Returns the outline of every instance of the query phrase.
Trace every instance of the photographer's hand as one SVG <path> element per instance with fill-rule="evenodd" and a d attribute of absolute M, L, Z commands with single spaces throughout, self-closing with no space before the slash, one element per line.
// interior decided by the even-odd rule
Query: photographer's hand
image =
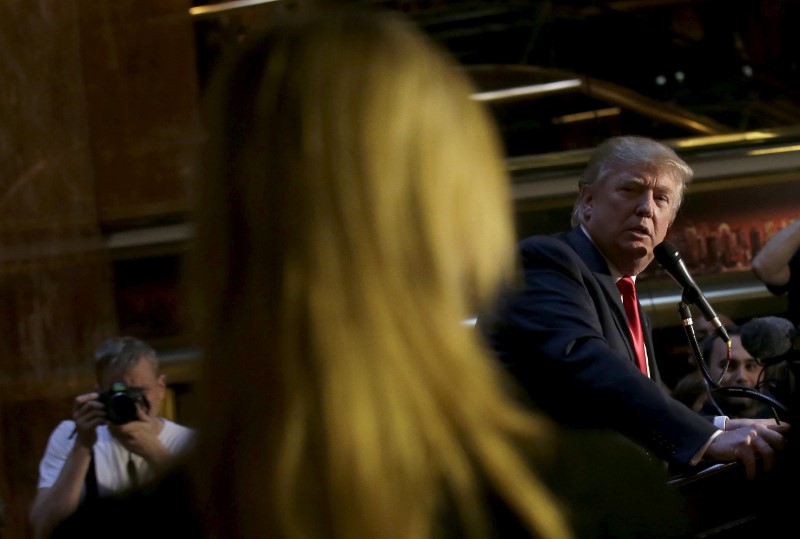
<path fill-rule="evenodd" d="M 104 408 L 103 404 L 97 401 L 98 393 L 93 392 L 91 393 L 83 394 L 76 397 L 73 404 L 73 419 L 75 423 L 77 436 L 76 444 L 88 448 L 92 448 L 97 439 L 96 428 L 106 423 Z"/>
<path fill-rule="evenodd" d="M 158 436 L 164 425 L 159 418 L 148 415 L 140 406 L 138 412 L 139 419 L 122 425 L 109 424 L 109 429 L 114 437 L 118 439 L 129 451 L 142 457 L 155 466 L 160 466 L 166 463 L 171 457 L 169 450 L 163 445 Z"/>

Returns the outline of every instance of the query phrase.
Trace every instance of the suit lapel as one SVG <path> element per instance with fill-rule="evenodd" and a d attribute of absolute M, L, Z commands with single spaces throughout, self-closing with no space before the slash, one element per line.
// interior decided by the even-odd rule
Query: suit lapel
<path fill-rule="evenodd" d="M 597 248 L 578 226 L 566 234 L 566 240 L 586 264 L 603 290 L 609 305 L 611 305 L 615 323 L 618 331 L 626 344 L 629 359 L 635 365 L 636 357 L 624 307 L 621 299 L 621 295 L 605 259 Z M 642 319 L 645 336 L 645 346 L 647 347 L 648 361 L 653 357 L 651 337 L 649 329 L 649 321 Z M 652 362 L 649 369 L 654 372 Z M 640 305 L 640 313 L 643 313 Z"/>

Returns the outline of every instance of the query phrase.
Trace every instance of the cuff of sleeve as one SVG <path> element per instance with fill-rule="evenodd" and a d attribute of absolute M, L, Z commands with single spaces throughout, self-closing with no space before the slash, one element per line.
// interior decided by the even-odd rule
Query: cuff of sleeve
<path fill-rule="evenodd" d="M 727 420 L 729 419 L 728 416 L 715 416 L 713 422 L 714 426 L 721 430 L 726 430 Z"/>
<path fill-rule="evenodd" d="M 718 436 L 722 434 L 723 430 L 716 430 L 707 441 L 694 456 L 689 462 L 690 466 L 696 466 L 702 459 L 706 451 L 711 444 Z M 723 415 L 719 417 L 724 417 Z"/>

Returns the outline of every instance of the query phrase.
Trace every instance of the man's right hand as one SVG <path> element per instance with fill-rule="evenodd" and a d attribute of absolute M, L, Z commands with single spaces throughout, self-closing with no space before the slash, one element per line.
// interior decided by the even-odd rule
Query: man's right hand
<path fill-rule="evenodd" d="M 97 439 L 96 428 L 101 425 L 106 424 L 104 406 L 101 402 L 97 401 L 98 393 L 92 392 L 93 393 L 82 394 L 75 398 L 73 406 L 73 419 L 76 426 L 77 438 L 76 443 L 87 448 L 93 447 Z"/>
<path fill-rule="evenodd" d="M 781 433 L 762 423 L 755 423 L 746 426 L 724 431 L 713 440 L 706 451 L 704 458 L 711 461 L 740 461 L 743 465 L 748 478 L 753 479 L 757 476 L 758 462 L 760 458 L 764 472 L 772 471 L 775 461 L 776 453 L 785 447 L 785 438 Z"/>

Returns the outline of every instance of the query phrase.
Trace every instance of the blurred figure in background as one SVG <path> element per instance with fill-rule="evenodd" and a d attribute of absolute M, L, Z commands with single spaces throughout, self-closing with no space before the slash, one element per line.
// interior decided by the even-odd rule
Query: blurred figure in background
<path fill-rule="evenodd" d="M 175 457 L 188 449 L 194 431 L 159 415 L 166 392 L 166 376 L 160 373 L 157 353 L 146 343 L 131 336 L 108 339 L 96 350 L 95 369 L 98 387 L 102 392 L 95 391 L 76 396 L 73 406 L 73 419 L 61 422 L 52 433 L 41 462 L 37 493 L 31 507 L 30 518 L 37 537 L 48 537 L 55 526 L 75 511 L 81 502 L 126 491 L 154 479 L 160 472 L 168 467 Z"/>
<path fill-rule="evenodd" d="M 273 25 L 246 45 L 218 74 L 209 96 L 209 138 L 197 220 L 196 283 L 204 362 L 200 391 L 204 420 L 196 451 L 183 472 L 166 478 L 154 491 L 78 515 L 60 530 L 66 538 L 107 531 L 103 524 L 132 509 L 159 518 L 164 536 L 349 538 L 673 536 L 683 531 L 680 499 L 666 486 L 666 474 L 628 444 L 574 443 L 550 421 L 521 407 L 507 375 L 489 356 L 479 333 L 460 323 L 492 298 L 503 278 L 512 272 L 514 235 L 509 184 L 495 127 L 481 105 L 471 99 L 472 86 L 450 58 L 399 15 L 342 10 L 298 13 Z M 150 529 L 125 528 L 128 537 Z"/>
<path fill-rule="evenodd" d="M 752 260 L 752 271 L 758 278 L 766 284 L 768 289 L 775 295 L 787 294 L 788 302 L 787 316 L 796 326 L 800 324 L 800 219 L 797 219 L 776 233 L 761 249 Z"/>

